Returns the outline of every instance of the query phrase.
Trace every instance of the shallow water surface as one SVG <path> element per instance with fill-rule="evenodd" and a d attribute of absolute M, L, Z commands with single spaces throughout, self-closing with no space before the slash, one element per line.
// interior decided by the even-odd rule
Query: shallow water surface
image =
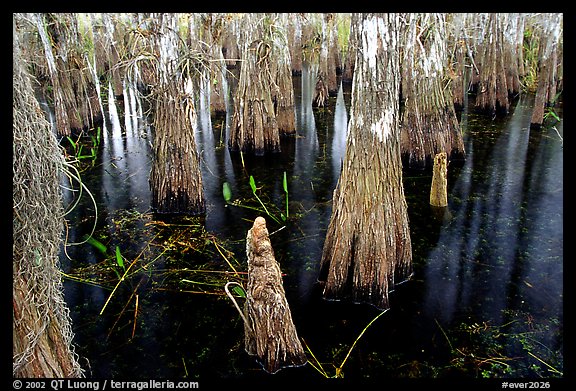
<path fill-rule="evenodd" d="M 330 217 L 332 193 L 339 177 L 346 141 L 350 86 L 343 85 L 326 110 L 311 109 L 314 75 L 305 68 L 302 75 L 295 78 L 297 137 L 282 138 L 282 153 L 261 157 L 232 155 L 225 146 L 230 117 L 209 118 L 206 98 L 199 99 L 196 140 L 201 162 L 207 211 L 204 219 L 164 219 L 151 213 L 148 177 L 150 171 L 152 130 L 131 90 L 126 86 L 123 102 L 110 96 L 97 163 L 81 174 L 97 205 L 85 195 L 69 217 L 68 242 L 79 242 L 92 228 L 95 213 L 99 216 L 93 237 L 108 246 L 106 255 L 87 243 L 67 247 L 62 259 L 64 270 L 72 278 L 65 279 L 65 291 L 74 325 L 76 349 L 88 377 L 127 379 L 172 378 L 209 379 L 322 378 L 310 364 L 269 375 L 244 351 L 242 321 L 223 289 L 226 281 L 243 281 L 241 272 L 246 271 L 245 236 L 258 212 L 247 207 L 260 207 L 250 188 L 249 175 L 254 176 L 260 198 L 280 221 L 286 210 L 282 178 L 287 172 L 289 217 L 284 225 L 267 218 L 272 244 L 283 273 L 286 294 L 298 333 L 331 376 L 361 332 L 365 329 L 342 369 L 347 379 L 414 377 L 560 377 L 563 370 L 563 174 L 562 122 L 539 130 L 530 129 L 532 97 L 521 97 L 506 118 L 493 120 L 465 110 L 460 118 L 465 140 L 467 161 L 449 166 L 449 207 L 438 210 L 428 204 L 431 172 L 403 172 L 413 247 L 414 276 L 398 286 L 391 295 L 391 309 L 366 328 L 380 312 L 369 305 L 322 301 L 316 281 L 324 238 Z M 227 205 L 221 193 L 225 181 L 231 188 L 233 204 Z"/>

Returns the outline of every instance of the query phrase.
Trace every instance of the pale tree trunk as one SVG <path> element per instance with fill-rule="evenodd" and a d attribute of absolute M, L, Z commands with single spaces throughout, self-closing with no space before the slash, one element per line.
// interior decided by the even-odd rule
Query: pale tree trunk
<path fill-rule="evenodd" d="M 115 96 L 118 97 L 123 94 L 123 75 L 121 71 L 120 60 L 121 56 L 120 51 L 124 52 L 127 48 L 123 45 L 125 32 L 123 24 L 114 16 L 105 12 L 101 15 L 103 26 L 102 39 L 100 40 L 102 48 L 101 47 L 102 54 L 97 57 L 104 62 L 100 68 L 109 73 L 110 81 Z M 95 18 L 93 13 L 91 18 Z"/>
<path fill-rule="evenodd" d="M 55 136 L 35 97 L 31 79 L 27 73 L 16 26 L 18 15 L 13 14 L 13 202 L 13 327 L 12 331 L 13 349 L 13 377 L 26 378 L 51 378 L 82 377 L 83 373 L 72 345 L 73 335 L 68 309 L 64 300 L 63 287 L 59 266 L 59 246 L 61 242 L 63 226 L 63 211 L 59 180 L 64 164 Z"/>
<path fill-rule="evenodd" d="M 445 88 L 449 77 L 445 74 L 447 55 L 445 18 L 444 14 L 408 14 L 402 65 L 402 93 L 405 104 L 402 120 L 401 137 L 401 153 L 405 167 L 421 169 L 433 166 L 434 155 L 445 151 L 449 160 L 463 160 L 465 155 L 463 140 L 456 115 L 450 89 Z"/>
<path fill-rule="evenodd" d="M 336 29 L 337 15 L 333 13 L 326 13 L 326 29 L 327 37 L 326 42 L 328 46 L 327 58 L 326 79 L 328 90 L 330 96 L 336 96 L 338 91 L 337 74 L 337 69 L 340 63 L 339 56 L 340 58 L 337 40 L 337 31 Z"/>
<path fill-rule="evenodd" d="M 263 38 L 262 26 L 264 14 L 244 14 L 241 21 L 240 36 L 240 45 L 242 45 L 242 60 L 240 72 L 240 78 L 234 100 L 234 111 L 230 130 L 229 147 L 231 151 L 251 152 L 257 155 L 263 155 L 267 152 L 280 152 L 280 142 L 279 133 L 272 96 L 270 73 L 270 56 L 272 49 L 271 43 Z"/>
<path fill-rule="evenodd" d="M 478 110 L 494 116 L 498 114 L 508 114 L 510 104 L 509 100 L 506 73 L 507 64 L 504 63 L 503 30 L 508 18 L 508 14 L 501 14 L 491 13 L 488 18 L 488 23 L 486 32 L 480 54 L 480 72 L 475 101 L 475 105 Z"/>
<path fill-rule="evenodd" d="M 278 14 L 275 19 L 275 25 L 273 29 L 272 40 L 273 45 L 270 57 L 272 81 L 271 89 L 273 102 L 275 106 L 275 112 L 278 130 L 281 135 L 296 135 L 294 96 L 294 92 L 292 78 L 292 70 L 291 59 L 288 40 L 287 38 L 288 14 Z"/>
<path fill-rule="evenodd" d="M 293 75 L 302 75 L 302 64 L 303 60 L 302 47 L 302 20 L 305 16 L 302 14 L 289 14 L 288 19 L 288 26 L 287 30 L 288 32 L 287 36 L 291 60 L 292 72 Z"/>
<path fill-rule="evenodd" d="M 92 128 L 98 123 L 102 121 L 102 115 L 99 99 L 92 74 L 83 48 L 84 38 L 79 34 L 77 16 L 67 13 L 36 15 L 37 27 L 43 44 L 51 80 L 54 100 L 57 133 L 62 136 L 69 136 L 72 130 L 80 131 Z"/>
<path fill-rule="evenodd" d="M 536 128 L 542 125 L 544 121 L 544 114 L 546 106 L 552 106 L 556 97 L 558 49 L 562 32 L 562 14 L 545 14 L 542 18 L 542 23 L 540 41 L 538 55 L 538 85 L 536 93 L 534 107 L 531 119 L 531 126 Z"/>
<path fill-rule="evenodd" d="M 356 53 L 358 45 L 358 35 L 356 31 L 358 24 L 357 19 L 360 15 L 357 13 L 352 13 L 349 19 L 350 23 L 350 30 L 348 44 L 344 64 L 342 76 L 342 82 L 352 82 L 356 57 Z"/>
<path fill-rule="evenodd" d="M 453 103 L 456 110 L 463 110 L 465 103 L 465 97 L 468 92 L 468 88 L 467 84 L 468 80 L 467 61 L 467 49 L 466 22 L 466 14 L 460 13 L 450 14 L 447 25 L 449 30 L 451 52 L 448 70 L 450 77 L 450 85 L 452 92 Z"/>
<path fill-rule="evenodd" d="M 524 30 L 525 18 L 524 14 L 513 14 L 507 15 L 503 32 L 503 53 L 506 75 L 506 83 L 508 90 L 509 97 L 517 96 L 521 90 L 520 78 L 521 79 L 523 69 L 519 68 L 523 61 L 522 50 L 522 44 L 524 36 Z"/>
<path fill-rule="evenodd" d="M 407 210 L 403 187 L 398 125 L 399 107 L 398 99 L 400 78 L 398 55 L 398 37 L 399 19 L 397 14 L 364 14 L 359 18 L 357 27 L 360 36 L 353 82 L 351 112 L 346 150 L 342 171 L 333 198 L 333 207 L 322 256 L 319 280 L 324 283 L 323 297 L 330 300 L 348 299 L 357 302 L 366 302 L 382 309 L 389 309 L 389 291 L 395 284 L 409 277 L 412 271 L 412 252 Z"/>
<path fill-rule="evenodd" d="M 152 208 L 156 213 L 171 214 L 201 215 L 205 213 L 205 206 L 200 164 L 195 142 L 194 131 L 196 124 L 196 116 L 193 99 L 191 75 L 184 75 L 177 69 L 179 40 L 176 34 L 177 28 L 175 15 L 170 14 L 158 15 L 158 34 L 156 34 L 155 50 L 159 55 L 157 84 L 154 88 L 154 133 L 153 161 L 150 176 L 150 184 L 152 196 Z"/>
<path fill-rule="evenodd" d="M 320 46 L 318 56 L 318 68 L 316 80 L 315 93 L 313 99 L 313 107 L 324 107 L 328 104 L 329 92 L 328 81 L 329 77 L 328 72 L 329 72 L 328 63 L 328 50 L 329 46 L 328 37 L 327 16 L 321 15 L 318 17 L 321 23 L 320 42 Z"/>
<path fill-rule="evenodd" d="M 210 109 L 212 114 L 222 114 L 226 113 L 226 101 L 225 97 L 226 91 L 224 82 L 226 66 L 222 50 L 221 40 L 225 22 L 225 16 L 218 14 L 206 14 L 203 20 L 203 33 L 201 40 L 208 45 L 208 51 L 210 83 Z"/>

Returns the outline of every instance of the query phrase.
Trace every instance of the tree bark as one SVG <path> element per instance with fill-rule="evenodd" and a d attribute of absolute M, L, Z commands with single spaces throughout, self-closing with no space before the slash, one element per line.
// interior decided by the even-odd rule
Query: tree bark
<path fill-rule="evenodd" d="M 438 207 L 444 207 L 448 205 L 447 190 L 447 156 L 445 152 L 439 152 L 434 158 L 433 174 L 430 195 L 430 205 Z"/>
<path fill-rule="evenodd" d="M 544 122 L 544 114 L 546 106 L 553 105 L 555 99 L 557 79 L 556 81 L 557 56 L 559 40 L 561 35 L 561 26 L 562 18 L 561 14 L 547 14 L 543 19 L 543 24 L 538 53 L 538 84 L 533 111 L 531 119 L 531 127 L 539 128 Z"/>
<path fill-rule="evenodd" d="M 506 74 L 506 69 L 504 61 L 503 36 L 503 26 L 506 22 L 507 14 L 497 14 L 493 13 L 489 15 L 486 36 L 483 41 L 480 63 L 480 72 L 475 101 L 475 107 L 480 111 L 493 116 L 500 114 L 504 115 L 508 114 L 510 104 L 508 96 L 508 90 Z"/>
<path fill-rule="evenodd" d="M 158 79 L 154 94 L 155 101 L 154 118 L 154 137 L 153 160 L 150 177 L 150 183 L 153 209 L 156 213 L 171 214 L 201 215 L 205 213 L 205 204 L 199 158 L 195 145 L 194 128 L 196 124 L 196 117 L 191 88 L 192 83 L 188 77 L 185 88 L 183 77 L 175 68 L 178 43 L 175 17 L 168 15 L 158 16 L 159 30 L 156 43 L 160 60 L 158 66 Z"/>
<path fill-rule="evenodd" d="M 257 155 L 263 155 L 267 152 L 280 152 L 280 142 L 279 133 L 272 96 L 270 74 L 270 55 L 272 48 L 271 44 L 265 40 L 254 37 L 261 34 L 261 14 L 245 14 L 243 18 L 242 41 L 244 48 L 242 55 L 242 63 L 240 71 L 240 78 L 234 101 L 234 111 L 230 130 L 229 147 L 231 151 L 251 152 Z"/>
<path fill-rule="evenodd" d="M 389 289 L 396 283 L 410 277 L 412 270 L 412 254 L 406 202 L 404 196 L 398 125 L 399 103 L 398 14 L 363 14 L 359 20 L 358 30 L 360 34 L 353 84 L 351 114 L 346 150 L 342 172 L 334 192 L 332 213 L 323 250 L 319 280 L 324 283 L 323 296 L 327 299 L 349 299 L 356 302 L 366 302 L 382 309 L 389 309 Z"/>
<path fill-rule="evenodd" d="M 281 135 L 296 135 L 296 121 L 294 103 L 294 92 L 292 78 L 292 71 L 291 58 L 287 36 L 288 23 L 286 14 L 281 14 L 276 17 L 275 22 L 277 26 L 272 40 L 273 45 L 271 56 L 271 74 L 273 75 L 272 86 L 272 97 L 275 108 L 275 112 L 278 130 Z"/>
<path fill-rule="evenodd" d="M 59 180 L 64 164 L 56 139 L 35 97 L 30 77 L 26 70 L 26 62 L 22 56 L 19 33 L 16 29 L 16 21 L 20 16 L 13 14 L 13 206 L 13 374 L 16 378 L 58 378 L 83 376 L 72 342 L 73 334 L 67 306 L 64 300 L 62 280 L 59 268 L 58 256 L 63 226 L 63 211 Z"/>
<path fill-rule="evenodd" d="M 405 40 L 403 63 L 402 93 L 405 104 L 402 121 L 401 138 L 401 152 L 405 167 L 423 169 L 432 166 L 434 157 L 438 152 L 445 152 L 450 160 L 463 160 L 465 155 L 463 139 L 455 112 L 451 91 L 445 87 L 448 78 L 445 73 L 447 56 L 445 18 L 443 14 L 408 14 L 408 29 Z"/>
<path fill-rule="evenodd" d="M 289 305 L 286 299 L 282 281 L 282 276 L 279 264 L 275 259 L 274 252 L 269 238 L 264 217 L 257 217 L 247 235 L 246 246 L 248 261 L 248 278 L 245 308 L 245 317 L 249 323 L 245 325 L 245 349 L 250 355 L 254 355 L 267 372 L 274 373 L 286 366 L 298 366 L 306 363 L 307 359 L 293 322 Z"/>

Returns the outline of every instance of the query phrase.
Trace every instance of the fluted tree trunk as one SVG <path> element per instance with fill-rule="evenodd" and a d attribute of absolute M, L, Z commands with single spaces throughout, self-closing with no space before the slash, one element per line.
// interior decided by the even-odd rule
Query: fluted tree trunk
<path fill-rule="evenodd" d="M 476 109 L 496 117 L 497 114 L 507 114 L 509 110 L 510 104 L 508 93 L 506 66 L 504 60 L 503 30 L 507 20 L 508 14 L 500 14 L 492 13 L 488 16 L 487 27 L 481 48 L 479 54 L 479 68 L 480 72 L 476 90 L 475 105 Z"/>
<path fill-rule="evenodd" d="M 350 30 L 348 42 L 344 64 L 343 68 L 342 79 L 345 82 L 352 82 L 354 71 L 356 55 L 357 48 L 358 44 L 357 39 L 358 33 L 354 30 L 357 28 L 358 24 L 356 20 L 360 15 L 357 13 L 352 13 L 349 19 L 350 21 Z"/>
<path fill-rule="evenodd" d="M 38 14 L 34 16 L 45 54 L 46 61 L 51 83 L 54 105 L 56 125 L 56 131 L 61 136 L 69 136 L 72 130 L 80 131 L 90 129 L 103 120 L 93 76 L 89 68 L 94 65 L 88 63 L 86 48 L 82 47 L 85 38 L 79 33 L 77 15 L 66 13 L 60 14 Z"/>
<path fill-rule="evenodd" d="M 270 59 L 271 63 L 272 84 L 271 89 L 273 102 L 275 106 L 275 112 L 279 133 L 282 135 L 296 135 L 296 120 L 294 102 L 294 92 L 292 78 L 292 63 L 287 35 L 288 27 L 288 14 L 280 14 L 275 17 L 272 32 L 272 50 Z"/>
<path fill-rule="evenodd" d="M 157 32 L 154 44 L 159 60 L 156 68 L 158 72 L 156 84 L 153 91 L 154 107 L 153 119 L 155 135 L 153 149 L 153 161 L 150 176 L 150 183 L 153 209 L 156 213 L 171 214 L 201 215 L 205 213 L 205 202 L 199 158 L 195 142 L 194 131 L 196 124 L 196 115 L 194 105 L 192 75 L 183 73 L 177 68 L 179 39 L 176 34 L 177 30 L 176 17 L 172 14 L 157 15 Z"/>
<path fill-rule="evenodd" d="M 531 119 L 531 126 L 536 128 L 542 125 L 544 121 L 544 114 L 546 106 L 553 106 L 555 103 L 557 87 L 557 64 L 560 40 L 562 31 L 562 14 L 545 14 L 542 18 L 542 23 L 540 41 L 538 55 L 538 85 L 535 98 L 533 113 Z"/>
<path fill-rule="evenodd" d="M 242 48 L 242 58 L 239 81 L 234 100 L 234 111 L 230 130 L 229 143 L 229 149 L 233 151 L 250 152 L 261 156 L 267 152 L 280 152 L 280 142 L 278 126 L 272 97 L 270 71 L 270 56 L 273 46 L 269 39 L 265 39 L 263 28 L 264 19 L 270 17 L 263 14 L 249 14 L 242 15 L 240 33 L 240 44 Z"/>
<path fill-rule="evenodd" d="M 409 277 L 412 271 L 412 253 L 406 201 L 404 197 L 399 139 L 399 93 L 400 73 L 398 57 L 398 30 L 399 19 L 397 14 L 363 14 L 358 20 L 359 46 L 357 54 L 352 91 L 351 117 L 343 167 L 333 198 L 333 207 L 322 255 L 319 280 L 324 283 L 323 298 L 337 300 L 342 299 L 369 303 L 381 309 L 389 309 L 389 290 L 395 284 Z"/>
<path fill-rule="evenodd" d="M 467 40 L 468 40 L 466 26 L 467 14 L 463 13 L 458 13 L 454 14 L 450 14 L 447 25 L 449 32 L 450 47 L 449 64 L 448 70 L 450 78 L 450 86 L 452 93 L 453 104 L 456 110 L 463 110 L 465 103 L 465 97 L 468 92 L 469 74 L 468 67 L 473 66 L 469 62 L 471 59 L 467 55 L 469 48 Z"/>
<path fill-rule="evenodd" d="M 432 167 L 436 153 L 445 152 L 449 160 L 464 159 L 464 144 L 454 107 L 451 90 L 445 87 L 448 77 L 446 73 L 447 65 L 447 52 L 445 14 L 407 14 L 407 29 L 404 36 L 404 53 L 402 61 L 402 93 L 405 104 L 402 120 L 401 141 L 401 153 L 405 167 L 422 169 Z"/>

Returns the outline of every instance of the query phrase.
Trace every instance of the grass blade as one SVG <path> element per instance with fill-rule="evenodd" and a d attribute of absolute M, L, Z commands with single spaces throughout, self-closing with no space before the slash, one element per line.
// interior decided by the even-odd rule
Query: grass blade
<path fill-rule="evenodd" d="M 119 266 L 125 270 L 124 261 L 124 260 L 120 252 L 119 246 L 116 246 L 116 252 L 115 250 L 116 255 L 116 259 L 118 266 Z"/>
<path fill-rule="evenodd" d="M 107 255 L 107 247 L 102 243 L 96 239 L 91 236 L 86 235 L 84 240 L 88 243 L 93 246 L 101 252 L 102 254 Z"/>

